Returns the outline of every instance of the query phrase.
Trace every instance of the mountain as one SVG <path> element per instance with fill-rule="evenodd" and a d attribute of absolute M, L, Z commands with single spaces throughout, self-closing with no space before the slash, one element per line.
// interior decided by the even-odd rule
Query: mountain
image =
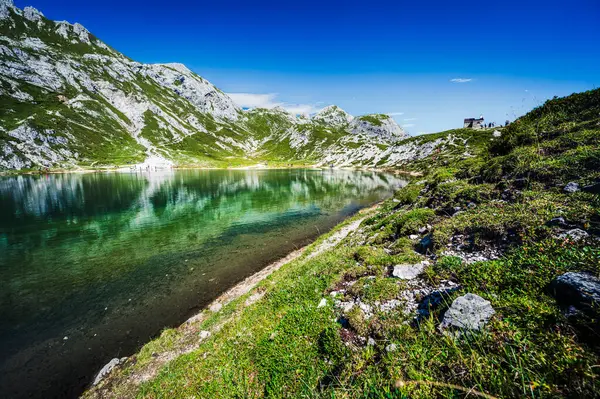
<path fill-rule="evenodd" d="M 292 115 L 283 108 L 243 110 L 225 93 L 181 64 L 143 64 L 132 60 L 101 41 L 80 24 L 49 20 L 39 11 L 31 7 L 20 10 L 9 0 L 0 0 L 0 169 L 79 168 L 141 164 L 183 165 L 223 167 L 261 162 L 378 167 L 395 166 L 407 159 L 424 158 L 448 141 L 447 137 L 431 145 L 430 139 L 410 138 L 390 116 L 382 114 L 353 117 L 335 105 L 326 107 L 312 117 Z"/>

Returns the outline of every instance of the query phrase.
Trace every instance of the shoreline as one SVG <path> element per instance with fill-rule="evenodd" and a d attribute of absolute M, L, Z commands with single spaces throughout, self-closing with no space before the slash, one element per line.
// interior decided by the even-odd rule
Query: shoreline
<path fill-rule="evenodd" d="M 99 370 L 90 384 L 80 397 L 104 398 L 108 396 L 115 384 L 121 387 L 133 388 L 155 377 L 164 365 L 180 356 L 196 350 L 200 344 L 211 335 L 219 330 L 230 321 L 235 318 L 237 313 L 261 299 L 265 292 L 257 289 L 259 284 L 286 265 L 301 258 L 309 248 L 314 247 L 306 256 L 306 261 L 332 248 L 357 229 L 368 214 L 378 209 L 385 200 L 381 200 L 367 207 L 360 209 L 356 213 L 341 221 L 330 230 L 316 237 L 314 241 L 289 253 L 281 258 L 273 262 L 226 290 L 195 314 L 173 329 L 166 329 L 158 336 L 147 342 L 136 352 L 130 356 L 113 359 Z M 170 330 L 174 330 L 183 334 L 175 348 L 161 353 L 152 352 L 150 361 L 137 368 L 138 358 L 146 348 Z M 210 330 L 199 331 L 197 327 L 211 317 L 220 314 L 222 310 L 248 294 L 253 290 L 257 291 L 249 296 L 244 302 L 241 309 L 236 309 L 233 314 L 224 316 L 225 320 L 218 323 Z M 118 372 L 128 369 L 125 376 Z"/>
<path fill-rule="evenodd" d="M 231 167 L 221 168 L 217 167 L 187 166 L 168 168 L 162 168 L 152 171 L 153 170 L 134 169 L 122 167 L 86 169 L 52 169 L 45 171 L 0 171 L 0 177 L 23 176 L 38 176 L 58 174 L 83 174 L 98 173 L 151 172 L 189 170 L 275 170 L 298 169 L 325 170 L 340 170 L 363 171 L 368 171 L 384 173 L 390 173 L 398 175 L 406 175 L 412 177 L 424 176 L 422 172 L 418 172 L 393 168 L 383 168 L 343 167 L 331 167 L 314 165 L 298 166 L 264 166 L 258 164 L 254 165 L 241 167 Z"/>

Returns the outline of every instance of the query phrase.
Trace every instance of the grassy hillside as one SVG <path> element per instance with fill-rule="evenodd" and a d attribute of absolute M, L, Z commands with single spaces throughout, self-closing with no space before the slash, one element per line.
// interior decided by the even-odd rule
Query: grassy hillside
<path fill-rule="evenodd" d="M 593 190 L 600 177 L 600 91 L 596 90 L 550 101 L 507 127 L 501 137 L 487 138 L 478 147 L 488 149 L 472 156 L 430 160 L 432 166 L 379 208 L 357 216 L 309 248 L 307 252 L 260 283 L 255 289 L 220 309 L 206 310 L 196 321 L 165 332 L 111 374 L 110 378 L 85 395 L 115 397 L 257 397 L 389 398 L 526 397 L 596 397 L 600 391 L 598 314 L 565 313 L 547 289 L 552 280 L 565 271 L 584 271 L 600 276 L 600 197 Z M 438 328 L 445 311 L 455 298 L 466 293 L 474 293 L 489 301 L 496 312 L 481 332 L 454 333 Z M 389 274 L 394 265 L 423 263 L 423 273 L 413 280 L 398 280 Z M 332 248 L 312 256 L 322 244 L 356 221 L 361 221 L 360 227 Z M 590 234 L 582 239 L 564 233 L 577 227 Z M 563 189 L 570 181 L 588 189 L 570 193 Z M 440 293 L 437 303 L 425 295 L 437 289 Z"/>

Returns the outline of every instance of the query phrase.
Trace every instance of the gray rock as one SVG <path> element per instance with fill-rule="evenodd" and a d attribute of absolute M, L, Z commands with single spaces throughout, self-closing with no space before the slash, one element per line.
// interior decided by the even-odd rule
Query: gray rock
<path fill-rule="evenodd" d="M 367 341 L 367 345 L 370 346 L 374 346 L 376 345 L 376 341 L 371 337 L 368 337 Z"/>
<path fill-rule="evenodd" d="M 118 358 L 114 358 L 102 368 L 96 376 L 93 382 L 94 386 L 98 384 L 117 366 L 121 363 L 121 359 Z"/>
<path fill-rule="evenodd" d="M 564 191 L 570 193 L 574 193 L 580 191 L 579 184 L 575 182 L 570 182 L 564 187 Z"/>
<path fill-rule="evenodd" d="M 490 302 L 475 294 L 469 293 L 454 300 L 452 304 L 445 314 L 440 326 L 441 329 L 452 327 L 461 329 L 472 330 L 480 330 L 496 312 L 491 305 Z"/>
<path fill-rule="evenodd" d="M 564 239 L 571 239 L 574 241 L 579 241 L 588 237 L 589 235 L 586 231 L 579 229 L 576 228 L 559 235 L 559 238 Z"/>
<path fill-rule="evenodd" d="M 386 349 L 387 352 L 395 352 L 397 349 L 397 345 L 392 343 L 392 344 L 387 345 L 385 349 Z"/>
<path fill-rule="evenodd" d="M 559 303 L 567 307 L 572 306 L 585 311 L 594 313 L 598 313 L 600 302 L 600 279 L 588 273 L 572 272 L 568 272 L 556 278 L 552 283 L 550 287 L 552 295 L 556 298 Z"/>
<path fill-rule="evenodd" d="M 411 280 L 415 278 L 422 273 L 428 263 L 423 262 L 416 264 L 403 264 L 395 265 L 392 272 L 392 276 L 400 279 L 407 280 Z"/>

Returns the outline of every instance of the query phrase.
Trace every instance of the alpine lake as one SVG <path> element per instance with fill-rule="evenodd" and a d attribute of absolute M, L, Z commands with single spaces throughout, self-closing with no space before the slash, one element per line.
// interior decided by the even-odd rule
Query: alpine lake
<path fill-rule="evenodd" d="M 91 382 L 101 367 L 113 358 L 131 355 L 165 328 L 179 325 L 232 286 L 294 250 L 306 245 L 358 210 L 387 198 L 406 182 L 396 175 L 374 172 L 324 169 L 240 170 L 193 170 L 185 170 L 0 176 L 0 397 L 13 398 L 28 397 L 51 398 L 77 397 Z"/>

